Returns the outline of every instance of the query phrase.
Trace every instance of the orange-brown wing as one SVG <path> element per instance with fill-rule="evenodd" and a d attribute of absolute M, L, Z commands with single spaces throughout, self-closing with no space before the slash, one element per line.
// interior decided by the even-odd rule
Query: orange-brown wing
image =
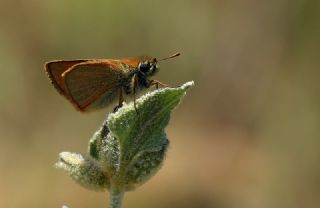
<path fill-rule="evenodd" d="M 110 104 L 119 93 L 119 89 L 122 83 L 123 75 L 120 62 L 116 60 L 97 60 L 95 61 L 89 61 L 77 64 L 71 67 L 66 71 L 62 75 L 62 81 L 66 90 L 66 94 L 71 102 L 78 110 L 83 111 L 87 111 L 102 108 Z"/>
<path fill-rule="evenodd" d="M 153 59 L 152 57 L 146 56 L 139 56 L 141 57 L 131 58 L 125 58 L 120 60 L 120 62 L 129 66 L 132 68 L 137 68 L 140 62 L 149 61 Z"/>
<path fill-rule="evenodd" d="M 66 95 L 63 82 L 62 79 L 62 73 L 63 73 L 69 69 L 71 67 L 76 64 L 78 64 L 89 60 L 79 60 L 65 61 L 59 60 L 61 61 L 55 61 L 49 62 L 45 64 L 45 69 L 50 80 L 53 85 L 57 90 L 59 93 L 65 96 L 67 96 Z"/>

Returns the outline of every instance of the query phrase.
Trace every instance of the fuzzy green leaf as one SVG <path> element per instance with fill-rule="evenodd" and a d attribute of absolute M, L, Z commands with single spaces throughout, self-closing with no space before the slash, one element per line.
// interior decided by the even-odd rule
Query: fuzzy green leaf
<path fill-rule="evenodd" d="M 60 159 L 56 166 L 67 171 L 72 178 L 83 186 L 90 189 L 101 190 L 110 189 L 112 193 L 116 191 L 118 193 L 133 189 L 147 180 L 158 171 L 164 160 L 169 143 L 165 132 L 165 128 L 168 124 L 172 110 L 177 106 L 189 87 L 193 85 L 193 82 L 189 82 L 178 88 L 165 88 L 154 91 L 143 96 L 136 101 L 136 109 L 133 103 L 125 104 L 115 113 L 110 113 L 100 129 L 97 131 L 89 141 L 88 153 L 85 157 L 79 154 L 66 152 L 60 154 Z"/>
<path fill-rule="evenodd" d="M 75 153 L 66 152 L 62 152 L 59 156 L 59 161 L 54 165 L 58 168 L 59 168 L 63 169 L 67 171 L 71 177 L 73 179 L 81 185 L 86 188 L 99 191 L 102 191 L 106 189 L 110 186 L 110 182 L 108 179 L 100 169 L 101 168 L 97 167 L 95 163 L 89 159 L 85 159 L 82 155 Z"/>
<path fill-rule="evenodd" d="M 169 142 L 167 138 L 164 130 L 169 121 L 171 112 L 179 103 L 188 88 L 193 85 L 193 82 L 189 82 L 178 88 L 165 88 L 151 92 L 143 96 L 136 101 L 136 110 L 133 103 L 126 105 L 126 104 L 115 113 L 112 113 L 108 116 L 107 121 L 111 136 L 119 140 L 120 148 L 120 163 L 119 172 L 129 189 L 138 182 L 143 182 L 158 170 L 162 162 Z M 141 161 L 149 161 L 140 165 Z M 141 167 L 143 167 L 144 171 L 141 171 Z M 154 157 L 155 154 L 159 157 Z M 129 174 L 131 177 L 127 178 Z"/>
<path fill-rule="evenodd" d="M 101 128 L 96 132 L 90 140 L 89 142 L 88 153 L 89 155 L 103 171 L 108 177 L 112 177 L 116 172 L 118 168 L 119 164 L 120 155 L 119 148 L 119 143 L 117 139 L 113 137 L 109 133 L 109 129 L 106 121 L 105 121 Z"/>

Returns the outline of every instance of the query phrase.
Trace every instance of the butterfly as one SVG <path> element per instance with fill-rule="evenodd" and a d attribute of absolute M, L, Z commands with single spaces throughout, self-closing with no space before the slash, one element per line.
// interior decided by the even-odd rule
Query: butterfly
<path fill-rule="evenodd" d="M 45 64 L 45 69 L 51 82 L 58 92 L 70 101 L 76 109 L 82 112 L 86 112 L 103 108 L 111 104 L 118 98 L 118 104 L 115 109 L 116 110 L 121 107 L 124 100 L 124 95 L 133 95 L 134 105 L 136 110 L 136 95 L 137 91 L 154 86 L 158 87 L 167 85 L 157 80 L 150 79 L 150 77 L 156 74 L 159 70 L 158 62 L 164 60 L 176 57 L 180 55 L 180 53 L 176 53 L 168 57 L 158 60 L 156 58 L 148 56 L 142 56 L 134 58 L 114 59 L 104 59 L 65 60 L 52 61 Z"/>

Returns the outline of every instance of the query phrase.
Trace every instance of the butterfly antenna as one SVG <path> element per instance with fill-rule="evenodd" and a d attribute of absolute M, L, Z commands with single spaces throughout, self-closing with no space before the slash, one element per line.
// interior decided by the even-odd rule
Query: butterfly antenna
<path fill-rule="evenodd" d="M 164 58 L 163 58 L 157 61 L 161 61 L 169 59 L 176 57 L 180 55 L 180 53 L 176 53 L 168 57 Z"/>

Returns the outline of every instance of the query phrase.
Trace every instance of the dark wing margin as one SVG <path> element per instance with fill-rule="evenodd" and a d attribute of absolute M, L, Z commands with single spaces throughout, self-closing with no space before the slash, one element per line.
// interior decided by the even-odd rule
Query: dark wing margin
<path fill-rule="evenodd" d="M 64 86 L 65 91 L 68 98 L 71 102 L 78 110 L 83 112 L 102 108 L 106 106 L 114 100 L 118 93 L 119 89 L 121 86 L 121 80 L 122 76 L 121 71 L 115 64 L 108 61 L 87 61 L 89 62 L 80 63 L 72 66 L 66 71 L 62 73 L 62 82 Z"/>
<path fill-rule="evenodd" d="M 74 60 L 68 61 L 59 60 L 55 61 L 47 62 L 45 65 L 45 69 L 48 76 L 52 84 L 57 90 L 59 93 L 65 96 L 67 96 L 66 95 L 62 78 L 62 74 L 70 68 L 76 64 L 82 63 L 87 61 L 89 60 Z"/>

